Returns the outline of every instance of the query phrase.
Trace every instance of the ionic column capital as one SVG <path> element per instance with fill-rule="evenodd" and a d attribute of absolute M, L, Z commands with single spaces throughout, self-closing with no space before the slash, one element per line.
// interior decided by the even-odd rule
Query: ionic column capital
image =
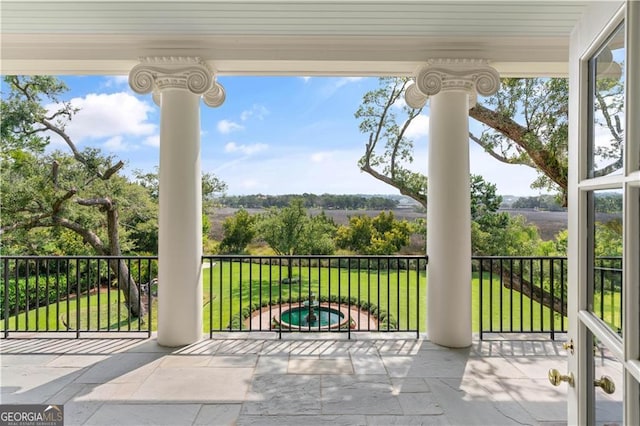
<path fill-rule="evenodd" d="M 476 94 L 487 96 L 496 93 L 500 85 L 500 74 L 484 60 L 468 59 L 436 59 L 428 61 L 426 65 L 419 68 L 415 74 L 415 83 L 406 89 L 405 98 L 407 104 L 413 108 L 419 108 L 424 106 L 428 97 L 445 91 L 464 91 L 470 94 L 470 106 L 475 105 Z"/>
<path fill-rule="evenodd" d="M 154 100 L 158 100 L 157 93 L 169 88 L 186 90 L 197 95 L 202 95 L 206 104 L 213 107 L 219 106 L 224 102 L 225 94 L 223 87 L 216 82 L 213 70 L 200 57 L 140 57 L 141 63 L 133 67 L 129 74 L 129 85 L 133 91 L 139 94 L 154 92 Z"/>

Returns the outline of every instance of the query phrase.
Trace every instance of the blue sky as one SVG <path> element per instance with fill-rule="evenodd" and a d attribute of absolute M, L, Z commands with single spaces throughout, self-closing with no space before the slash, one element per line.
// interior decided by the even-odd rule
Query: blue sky
<path fill-rule="evenodd" d="M 228 184 L 228 194 L 280 194 L 293 193 L 396 194 L 394 189 L 359 171 L 357 161 L 362 156 L 368 136 L 360 133 L 354 114 L 366 92 L 379 86 L 377 78 L 275 77 L 219 77 L 219 81 L 226 90 L 226 102 L 218 108 L 210 108 L 201 103 L 202 147 L 202 168 L 204 172 L 212 172 Z M 70 89 L 68 95 L 81 110 L 66 129 L 80 147 L 94 146 L 127 162 L 126 174 L 136 169 L 151 171 L 159 162 L 159 110 L 149 95 L 138 96 L 129 89 L 126 77 L 100 76 L 70 77 L 65 75 L 64 80 Z M 535 171 L 522 166 L 505 165 L 492 158 L 471 141 L 471 172 L 480 174 L 498 186 L 498 193 L 505 195 L 533 195 L 538 193 L 528 187 L 535 177 Z M 427 174 L 428 107 L 409 130 L 415 144 L 414 169 Z"/>

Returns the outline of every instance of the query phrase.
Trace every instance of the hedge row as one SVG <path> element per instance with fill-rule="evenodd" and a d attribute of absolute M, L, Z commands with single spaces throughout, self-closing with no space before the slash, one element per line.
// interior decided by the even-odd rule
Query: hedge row
<path fill-rule="evenodd" d="M 382 329 L 387 330 L 387 324 L 389 330 L 397 330 L 398 326 L 397 321 L 385 310 L 381 309 L 374 303 L 372 303 L 352 297 L 343 296 L 339 298 L 337 295 L 326 296 L 322 295 L 317 299 L 321 303 L 331 303 L 354 306 L 368 312 L 375 318 Z M 253 312 L 258 311 L 265 307 L 283 304 L 296 303 L 303 301 L 308 300 L 308 296 L 293 296 L 289 298 L 281 298 L 276 297 L 270 300 L 264 300 L 260 303 L 253 302 L 250 306 L 243 308 L 241 312 L 233 315 L 230 322 L 227 327 L 229 331 L 246 329 L 244 322 L 252 316 Z"/>

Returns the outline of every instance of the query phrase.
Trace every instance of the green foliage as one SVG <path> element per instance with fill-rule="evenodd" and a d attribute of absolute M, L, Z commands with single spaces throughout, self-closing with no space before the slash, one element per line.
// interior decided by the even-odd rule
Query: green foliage
<path fill-rule="evenodd" d="M 330 210 L 337 209 L 371 209 L 375 210 L 396 208 L 398 204 L 397 200 L 386 197 L 375 196 L 369 197 L 357 195 L 339 194 L 324 194 L 320 195 L 305 193 L 301 195 L 294 194 L 278 195 L 268 195 L 258 194 L 250 195 L 224 196 L 219 199 L 219 203 L 227 207 L 240 208 L 260 208 L 285 207 L 289 205 L 293 199 L 299 198 L 303 199 L 303 206 L 306 208 L 318 208 Z"/>
<path fill-rule="evenodd" d="M 0 312 L 0 318 L 4 320 L 4 309 L 5 297 L 8 297 L 8 312 L 10 315 L 40 306 L 44 306 L 55 301 L 65 297 L 68 291 L 66 277 L 61 275 L 58 282 L 54 285 L 49 284 L 44 276 L 35 276 L 31 275 L 29 279 L 23 278 L 16 279 L 11 277 L 8 282 L 8 295 L 5 294 L 5 285 L 0 286 L 0 298 L 3 308 Z"/>
<path fill-rule="evenodd" d="M 496 94 L 486 99 L 482 105 L 476 105 L 470 112 L 471 116 L 484 125 L 481 135 L 474 135 L 473 139 L 495 158 L 509 164 L 520 164 L 532 167 L 539 173 L 538 179 L 532 183 L 532 187 L 561 192 L 561 200 L 566 200 L 567 181 L 568 117 L 568 80 L 557 78 L 506 78 L 501 80 L 501 87 Z"/>
<path fill-rule="evenodd" d="M 411 235 L 412 227 L 406 220 L 400 221 L 396 220 L 392 212 L 382 212 L 374 218 L 363 215 L 354 216 L 350 217 L 348 226 L 340 226 L 337 231 L 336 240 L 338 247 L 351 250 L 362 254 L 381 255 L 397 253 L 403 247 L 409 243 L 409 239 Z"/>
<path fill-rule="evenodd" d="M 510 206 L 515 209 L 535 209 L 553 211 L 561 211 L 565 209 L 558 203 L 557 197 L 550 195 L 538 195 L 540 196 L 520 197 Z"/>
<path fill-rule="evenodd" d="M 227 184 L 212 173 L 202 173 L 202 199 L 204 212 L 211 212 L 216 205 L 217 198 L 223 194 L 227 189 Z"/>
<path fill-rule="evenodd" d="M 331 254 L 335 249 L 331 240 L 335 229 L 333 222 L 324 214 L 313 217 L 308 216 L 301 199 L 293 199 L 288 207 L 277 209 L 273 208 L 258 217 L 256 224 L 256 235 L 262 239 L 279 255 L 320 254 Z"/>
<path fill-rule="evenodd" d="M 50 134 L 42 133 L 45 127 L 42 121 L 46 118 L 48 122 L 64 121 L 69 120 L 77 110 L 73 108 L 69 102 L 62 102 L 59 97 L 68 90 L 63 82 L 52 76 L 5 76 L 4 81 L 9 90 L 2 93 L 0 129 L 0 134 L 2 141 L 2 156 L 12 155 L 17 151 L 29 151 L 42 154 L 50 141 Z M 59 109 L 53 114 L 44 107 L 50 104 L 58 105 Z M 17 84 L 25 89 L 15 90 Z"/>
<path fill-rule="evenodd" d="M 496 194 L 497 189 L 496 185 L 486 181 L 481 175 L 470 175 L 471 205 L 471 216 L 472 220 L 480 220 L 487 215 L 490 215 L 497 212 L 502 202 L 502 197 Z"/>
<path fill-rule="evenodd" d="M 598 193 L 593 197 L 594 209 L 596 213 L 621 214 L 623 210 L 623 199 L 622 194 L 614 192 L 605 192 L 601 193 Z"/>
<path fill-rule="evenodd" d="M 422 174 L 414 171 L 410 167 L 413 162 L 413 140 L 406 135 L 409 123 L 419 115 L 423 109 L 412 109 L 405 103 L 399 103 L 406 88 L 412 81 L 408 78 L 402 78 L 384 77 L 379 79 L 379 87 L 364 94 L 361 104 L 355 113 L 355 118 L 359 120 L 359 128 L 362 133 L 368 135 L 368 142 L 363 156 L 359 161 L 359 167 L 364 171 L 398 189 L 400 193 L 411 197 L 426 207 L 426 198 L 427 188 L 426 177 Z"/>
<path fill-rule="evenodd" d="M 480 256 L 501 255 L 505 256 L 514 255 L 522 256 L 533 255 L 541 241 L 536 225 L 527 225 L 523 216 L 512 216 L 507 213 L 503 212 L 484 216 L 481 220 L 472 222 L 472 250 L 474 255 Z"/>
<path fill-rule="evenodd" d="M 226 218 L 223 223 L 224 237 L 220 245 L 220 250 L 222 253 L 237 254 L 243 254 L 248 244 L 252 241 L 256 234 L 255 227 L 255 217 L 251 216 L 246 210 L 241 209 L 232 216 Z"/>
<path fill-rule="evenodd" d="M 595 257 L 622 257 L 623 244 L 622 231 L 622 223 L 621 219 L 614 219 L 607 222 L 596 222 L 595 227 Z"/>

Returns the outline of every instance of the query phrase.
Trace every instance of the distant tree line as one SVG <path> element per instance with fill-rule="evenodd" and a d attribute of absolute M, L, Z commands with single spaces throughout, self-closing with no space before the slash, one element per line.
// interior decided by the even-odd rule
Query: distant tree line
<path fill-rule="evenodd" d="M 268 195 L 258 194 L 250 195 L 224 196 L 219 199 L 220 204 L 227 207 L 238 208 L 283 208 L 289 206 L 294 199 L 302 199 L 302 207 L 307 208 L 334 209 L 345 209 L 354 210 L 359 209 L 382 210 L 394 209 L 398 206 L 398 201 L 394 199 L 380 196 L 369 196 L 341 194 L 324 194 L 320 195 L 305 193 L 304 194 Z"/>
<path fill-rule="evenodd" d="M 566 210 L 558 201 L 558 197 L 554 195 L 538 195 L 540 196 L 521 197 L 514 202 L 511 206 L 511 208 L 518 209 L 534 209 L 552 211 L 562 211 Z"/>
<path fill-rule="evenodd" d="M 552 211 L 565 211 L 566 209 L 559 204 L 556 196 L 552 195 L 542 195 L 538 196 L 522 197 L 511 203 L 511 208 L 516 209 L 534 209 Z M 623 202 L 622 194 L 614 192 L 605 192 L 601 193 L 597 193 L 594 200 L 595 206 L 596 213 L 606 213 L 613 214 L 622 212 Z"/>

